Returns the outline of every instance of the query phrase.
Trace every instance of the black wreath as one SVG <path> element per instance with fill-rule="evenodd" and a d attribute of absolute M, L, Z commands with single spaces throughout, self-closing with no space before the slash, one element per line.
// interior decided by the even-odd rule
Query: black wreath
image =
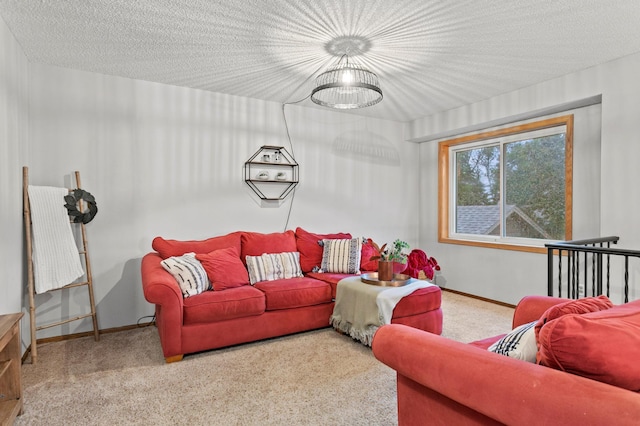
<path fill-rule="evenodd" d="M 68 211 L 68 215 L 72 218 L 72 222 L 87 224 L 94 218 L 98 211 L 94 196 L 82 189 L 75 189 L 70 192 L 70 194 L 65 196 L 64 199 L 66 203 L 65 206 Z M 88 210 L 80 212 L 77 207 L 80 200 L 86 202 L 88 206 Z"/>

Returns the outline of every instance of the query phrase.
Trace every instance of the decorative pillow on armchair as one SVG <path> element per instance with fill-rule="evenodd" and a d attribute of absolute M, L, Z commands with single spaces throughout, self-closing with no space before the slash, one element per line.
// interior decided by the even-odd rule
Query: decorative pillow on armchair
<path fill-rule="evenodd" d="M 540 318 L 535 326 L 535 331 L 536 339 L 538 338 L 540 330 L 545 324 L 553 320 L 568 314 L 583 314 L 600 311 L 612 308 L 614 305 L 607 296 L 601 295 L 596 297 L 587 297 L 566 302 L 555 305 L 546 310 Z"/>
<path fill-rule="evenodd" d="M 353 238 L 351 239 L 326 239 L 322 240 L 323 246 L 323 254 L 320 272 L 325 272 L 351 274 L 360 274 L 360 267 L 362 243 L 362 238 Z"/>
<path fill-rule="evenodd" d="M 596 380 L 636 392 L 640 391 L 640 363 L 636 362 L 640 359 L 640 300 L 599 311 L 585 314 L 568 314 L 549 322 L 542 327 L 539 334 L 539 361 L 542 365 Z"/>
<path fill-rule="evenodd" d="M 488 348 L 489 351 L 504 355 L 529 362 L 536 363 L 537 344 L 534 331 L 535 321 L 521 325 L 513 330 Z"/>

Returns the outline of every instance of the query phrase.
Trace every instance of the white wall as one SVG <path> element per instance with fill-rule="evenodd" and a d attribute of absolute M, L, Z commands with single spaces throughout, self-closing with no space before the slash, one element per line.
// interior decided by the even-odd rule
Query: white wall
<path fill-rule="evenodd" d="M 637 54 L 454 110 L 414 121 L 407 126 L 408 139 L 426 139 L 433 135 L 579 100 L 602 94 L 600 161 L 582 159 L 586 168 L 575 178 L 576 186 L 584 189 L 574 195 L 585 202 L 574 207 L 574 238 L 616 235 L 621 237 L 619 247 L 640 249 L 640 226 L 636 225 L 640 199 L 635 192 L 635 182 L 640 179 L 640 170 L 637 160 L 640 156 L 640 137 L 638 131 L 640 81 L 636 78 L 640 71 L 640 54 Z M 421 201 L 420 241 L 444 264 L 447 287 L 469 293 L 514 304 L 526 294 L 546 294 L 546 255 L 444 244 L 437 243 L 437 210 L 434 204 L 437 196 L 437 140 L 420 144 L 422 193 L 427 195 Z M 598 116 L 590 109 L 585 119 L 589 127 L 597 126 Z M 634 284 L 629 299 L 636 299 L 640 296 L 639 284 Z M 638 267 L 632 265 L 631 281 L 640 279 Z M 580 149 L 580 135 L 576 133 L 574 141 L 576 151 Z M 620 271 L 614 271 L 613 279 L 619 284 L 622 278 Z M 585 180 L 595 177 L 599 180 L 593 185 L 585 185 Z M 588 208 L 589 203 L 598 203 L 599 209 Z"/>
<path fill-rule="evenodd" d="M 2 274 L 2 280 L 0 284 L 0 314 L 20 312 L 22 305 L 24 268 L 22 220 L 22 169 L 27 146 L 28 128 L 28 111 L 27 100 L 28 78 L 27 73 L 28 63 L 20 47 L 3 20 L 0 17 L 0 201 L 0 234 L 2 242 L 0 244 L 0 270 Z M 23 319 L 22 328 L 28 328 L 28 323 Z"/>
<path fill-rule="evenodd" d="M 154 310 L 142 296 L 139 273 L 140 260 L 156 235 L 180 239 L 203 238 L 239 229 L 267 232 L 281 231 L 287 220 L 289 201 L 278 208 L 262 208 L 242 180 L 242 164 L 263 144 L 288 146 L 279 104 L 29 63 L 4 23 L 0 21 L 0 177 L 0 217 L 3 282 L 0 292 L 0 313 L 17 311 L 26 306 L 21 203 L 21 166 L 29 165 L 32 184 L 70 186 L 72 171 L 81 171 L 84 187 L 96 196 L 100 212 L 88 229 L 101 329 L 131 324 Z M 640 55 L 635 55 L 405 125 L 395 122 L 297 106 L 285 107 L 299 167 L 301 179 L 287 228 L 301 226 L 316 232 L 346 231 L 387 242 L 399 237 L 437 257 L 443 266 L 447 287 L 514 304 L 525 294 L 546 293 L 546 260 L 543 255 L 437 244 L 437 143 L 416 145 L 404 141 L 602 94 L 602 148 L 592 198 L 601 206 L 595 211 L 573 211 L 579 224 L 597 223 L 602 235 L 620 234 L 622 247 L 640 248 L 640 227 L 634 225 L 640 201 L 632 190 L 639 174 L 640 143 L 637 129 Z M 54 293 L 37 296 L 41 322 L 75 314 L 86 306 L 84 292 L 75 291 L 68 294 Z M 89 321 L 49 329 L 42 337 L 90 330 Z M 23 336 L 29 325 L 23 320 Z M 631 279 L 640 274 L 635 268 Z"/>
<path fill-rule="evenodd" d="M 278 208 L 262 208 L 242 179 L 244 162 L 262 145 L 288 146 L 280 104 L 31 63 L 29 100 L 31 152 L 29 162 L 32 183 L 42 185 L 69 186 L 72 171 L 80 170 L 84 188 L 95 195 L 100 212 L 87 227 L 100 328 L 107 328 L 133 324 L 142 316 L 151 314 L 154 308 L 145 301 L 141 289 L 139 268 L 142 256 L 151 250 L 151 241 L 156 235 L 178 239 L 201 239 L 237 230 L 268 232 L 283 231 L 287 218 L 289 200 Z M 418 240 L 418 181 L 418 145 L 405 143 L 402 123 L 296 106 L 285 106 L 297 161 L 300 165 L 300 184 L 297 190 L 288 228 L 302 227 L 313 232 L 349 232 L 382 241 L 403 238 L 415 245 Z M 48 322 L 61 314 L 67 317 L 86 310 L 83 290 L 65 295 L 61 292 L 38 295 L 39 322 Z M 91 329 L 89 320 L 43 331 L 42 336 L 73 333 Z"/>

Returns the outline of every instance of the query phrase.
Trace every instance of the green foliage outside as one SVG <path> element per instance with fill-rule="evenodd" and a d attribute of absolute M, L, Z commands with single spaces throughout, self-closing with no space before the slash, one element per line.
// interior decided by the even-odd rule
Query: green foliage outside
<path fill-rule="evenodd" d="M 565 138 L 563 133 L 548 136 L 508 143 L 504 145 L 504 169 L 505 201 L 507 206 L 515 206 L 546 233 L 552 239 L 564 240 L 565 230 Z M 500 201 L 500 145 L 494 145 L 456 152 L 457 206 L 478 206 L 497 205 Z M 525 235 L 509 235 L 519 237 L 540 238 L 540 233 L 530 228 Z"/>
<path fill-rule="evenodd" d="M 489 146 L 458 152 L 456 155 L 457 177 L 457 204 L 465 206 L 478 205 L 494 205 L 498 203 L 500 199 L 499 187 L 500 183 L 499 168 L 499 157 L 500 152 L 498 146 Z"/>
<path fill-rule="evenodd" d="M 513 143 L 506 145 L 505 167 L 506 199 L 507 205 L 516 205 L 548 233 L 553 239 L 564 239 L 565 229 L 565 141 L 564 134 L 559 134 Z"/>

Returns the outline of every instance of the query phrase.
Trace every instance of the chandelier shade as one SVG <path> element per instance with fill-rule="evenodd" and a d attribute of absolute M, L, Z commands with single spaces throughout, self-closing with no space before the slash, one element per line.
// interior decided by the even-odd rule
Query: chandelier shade
<path fill-rule="evenodd" d="M 316 84 L 311 94 L 311 99 L 314 103 L 331 108 L 342 109 L 352 109 L 368 107 L 379 103 L 383 97 L 376 74 L 356 64 L 350 63 L 347 55 L 343 55 L 338 64 L 319 75 L 316 79 Z M 347 58 L 343 63 L 342 58 Z"/>

